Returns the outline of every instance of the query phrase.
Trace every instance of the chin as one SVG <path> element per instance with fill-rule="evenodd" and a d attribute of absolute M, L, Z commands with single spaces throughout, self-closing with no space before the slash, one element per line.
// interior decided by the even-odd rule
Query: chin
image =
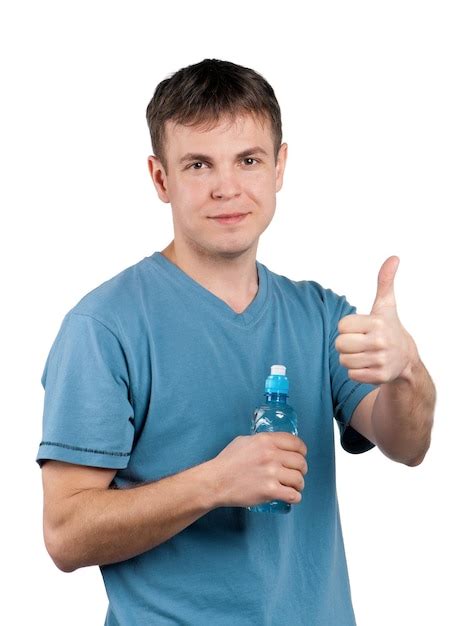
<path fill-rule="evenodd" d="M 218 237 L 197 237 L 188 233 L 183 239 L 187 248 L 192 249 L 194 254 L 203 257 L 217 257 L 227 259 L 237 258 L 253 249 L 257 248 L 259 236 L 254 239 L 252 235 L 247 237 L 248 233 L 232 233 L 220 233 Z"/>
<path fill-rule="evenodd" d="M 237 258 L 253 249 L 257 247 L 257 240 L 256 242 L 232 244 L 210 247 L 214 252 L 218 256 L 229 259 L 233 258 Z"/>

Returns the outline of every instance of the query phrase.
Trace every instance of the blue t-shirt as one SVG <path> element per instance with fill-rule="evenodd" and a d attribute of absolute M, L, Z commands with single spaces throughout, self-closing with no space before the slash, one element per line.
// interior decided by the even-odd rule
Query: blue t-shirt
<path fill-rule="evenodd" d="M 286 515 L 250 512 L 244 507 L 217 507 L 157 547 L 125 561 L 100 567 L 109 599 L 106 626 L 176 625 L 261 626 L 351 626 L 355 624 L 337 498 L 335 478 L 334 417 L 338 425 L 343 449 L 358 454 L 374 446 L 347 424 L 360 400 L 378 386 L 350 380 L 334 346 L 339 318 L 357 311 L 341 296 L 311 280 L 293 281 L 256 261 L 259 282 L 258 293 L 243 313 L 238 313 L 157 251 L 90 291 L 66 314 L 48 356 L 41 381 L 45 391 L 42 440 L 36 460 L 53 459 L 84 465 L 118 469 L 113 486 L 121 488 L 157 480 L 212 459 L 238 435 L 249 435 L 253 410 L 264 401 L 264 383 L 272 364 L 285 364 L 290 384 L 288 402 L 297 412 L 299 437 L 306 443 L 308 467 L 301 501 Z"/>

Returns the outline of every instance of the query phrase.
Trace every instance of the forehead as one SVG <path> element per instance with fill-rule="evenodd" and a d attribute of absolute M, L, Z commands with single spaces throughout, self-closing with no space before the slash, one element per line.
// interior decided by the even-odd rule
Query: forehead
<path fill-rule="evenodd" d="M 271 127 L 267 119 L 246 114 L 237 116 L 234 120 L 227 117 L 222 118 L 216 122 L 206 123 L 196 126 L 187 126 L 168 120 L 165 124 L 165 134 L 167 151 L 169 155 L 177 156 L 181 153 L 188 151 L 200 151 L 218 147 L 233 147 L 242 149 L 250 145 L 259 145 L 271 150 L 273 140 L 271 132 Z"/>

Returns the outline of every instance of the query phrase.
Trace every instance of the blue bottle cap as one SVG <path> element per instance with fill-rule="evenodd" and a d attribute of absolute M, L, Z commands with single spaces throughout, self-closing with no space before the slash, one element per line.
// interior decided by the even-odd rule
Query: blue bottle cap
<path fill-rule="evenodd" d="M 265 393 L 282 393 L 288 395 L 289 387 L 289 382 L 286 376 L 286 366 L 277 364 L 271 366 L 271 374 L 267 378 L 265 384 Z"/>

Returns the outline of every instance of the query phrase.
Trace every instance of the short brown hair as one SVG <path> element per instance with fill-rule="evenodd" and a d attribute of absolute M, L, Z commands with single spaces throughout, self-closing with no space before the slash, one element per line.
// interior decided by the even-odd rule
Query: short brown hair
<path fill-rule="evenodd" d="M 165 121 L 170 120 L 182 125 L 204 127 L 208 130 L 216 126 L 221 117 L 229 117 L 232 121 L 240 114 L 252 114 L 261 120 L 270 122 L 273 138 L 275 163 L 282 140 L 281 112 L 272 87 L 262 76 L 253 70 L 230 62 L 216 59 L 205 59 L 198 63 L 182 68 L 159 83 L 147 107 L 146 116 L 151 138 L 152 148 L 155 156 L 160 159 L 166 171 L 168 166 L 165 154 Z"/>

